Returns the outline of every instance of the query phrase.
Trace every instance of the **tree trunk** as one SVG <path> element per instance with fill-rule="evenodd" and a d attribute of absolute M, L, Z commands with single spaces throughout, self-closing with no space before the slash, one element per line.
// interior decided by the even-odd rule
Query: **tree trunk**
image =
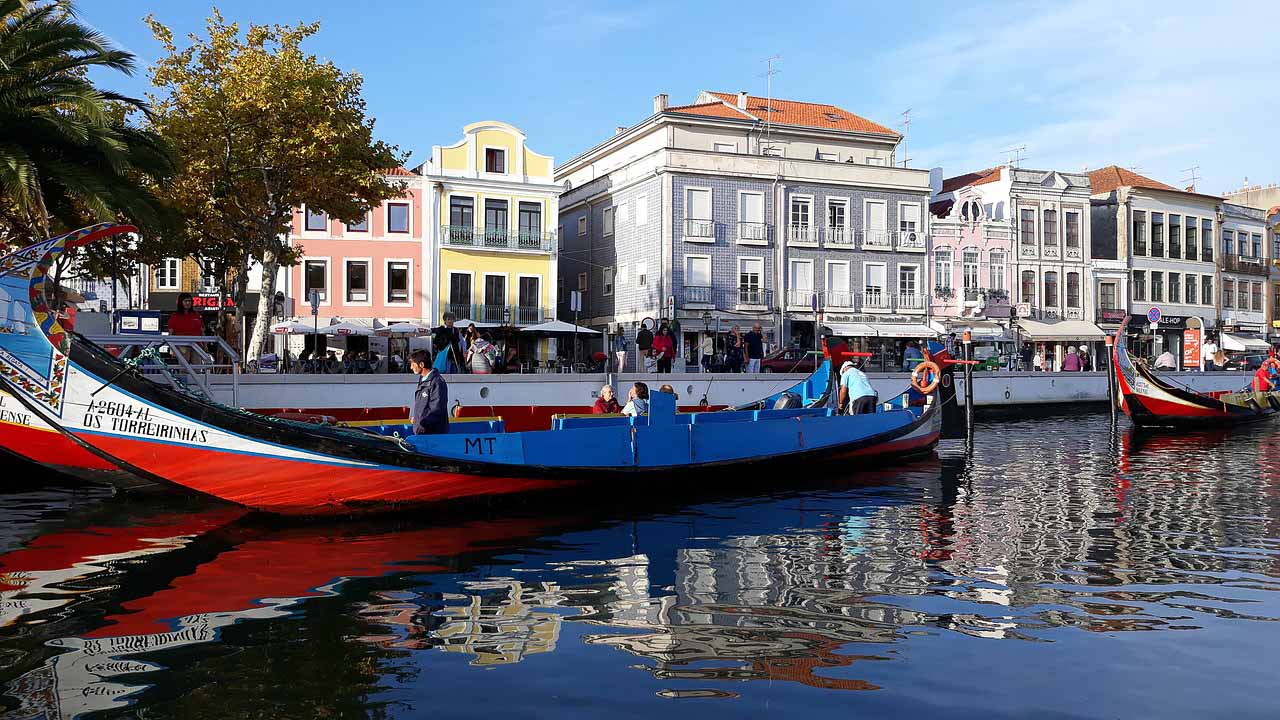
<path fill-rule="evenodd" d="M 260 355 L 271 324 L 271 314 L 274 295 L 279 256 L 275 249 L 269 247 L 263 251 L 261 259 L 262 271 L 262 283 L 255 322 L 245 358 L 246 362 L 257 359 Z"/>

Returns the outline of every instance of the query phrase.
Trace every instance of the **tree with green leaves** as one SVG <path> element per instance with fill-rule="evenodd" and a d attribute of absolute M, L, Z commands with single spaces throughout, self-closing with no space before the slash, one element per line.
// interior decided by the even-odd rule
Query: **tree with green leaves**
<path fill-rule="evenodd" d="M 87 77 L 91 69 L 109 69 L 131 74 L 135 66 L 132 54 L 113 48 L 106 38 L 78 21 L 70 0 L 0 0 L 0 242 L 22 244 L 97 221 L 121 220 L 158 233 L 166 219 L 166 210 L 156 191 L 173 172 L 174 164 L 168 146 L 155 132 L 128 121 L 131 114 L 146 111 L 145 102 L 96 87 Z"/>
<path fill-rule="evenodd" d="M 146 20 L 166 52 L 151 71 L 157 94 L 152 98 L 155 127 L 180 152 L 184 162 L 166 197 L 184 214 L 181 231 L 193 256 L 214 258 L 234 274 L 247 273 L 251 259 L 262 264 L 262 290 L 247 355 L 256 358 L 268 333 L 278 267 L 297 263 L 297 249 L 289 247 L 287 237 L 294 209 L 304 204 L 345 222 L 355 222 L 386 199 L 403 194 L 403 186 L 388 180 L 383 172 L 403 161 L 398 149 L 373 138 L 373 125 L 361 96 L 362 78 L 304 52 L 301 44 L 320 29 L 318 24 L 252 25 L 244 32 L 215 9 L 206 24 L 206 37 L 191 35 L 187 47 L 179 48 L 170 29 L 151 16 Z"/>

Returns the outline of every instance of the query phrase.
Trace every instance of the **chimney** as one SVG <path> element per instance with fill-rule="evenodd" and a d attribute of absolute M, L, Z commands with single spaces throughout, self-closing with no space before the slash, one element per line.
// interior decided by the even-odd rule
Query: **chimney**
<path fill-rule="evenodd" d="M 615 136 L 621 134 L 626 131 L 627 128 L 624 126 L 616 126 L 615 129 Z"/>
<path fill-rule="evenodd" d="M 942 193 L 942 186 L 944 177 L 943 168 L 939 167 L 930 168 L 929 175 L 929 179 L 931 192 L 931 196 L 935 198 Z"/>
<path fill-rule="evenodd" d="M 654 96 L 654 113 L 658 113 L 664 111 L 668 108 L 668 96 L 665 92 Z"/>
<path fill-rule="evenodd" d="M 746 91 L 741 91 L 737 93 L 737 108 L 741 110 L 747 110 L 747 99 L 748 95 Z"/>

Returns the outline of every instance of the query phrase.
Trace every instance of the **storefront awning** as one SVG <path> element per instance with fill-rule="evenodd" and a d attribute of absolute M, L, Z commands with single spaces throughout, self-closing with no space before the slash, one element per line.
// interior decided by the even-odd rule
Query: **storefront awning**
<path fill-rule="evenodd" d="M 971 325 L 958 325 L 951 328 L 951 332 L 955 332 L 959 337 L 964 331 L 968 330 L 975 341 L 980 340 L 990 341 L 995 340 L 1013 340 L 1006 328 L 1000 325 L 992 323 L 975 323 Z"/>
<path fill-rule="evenodd" d="M 1221 346 L 1223 350 L 1236 352 L 1259 351 L 1269 351 L 1271 347 L 1269 343 L 1259 338 L 1223 333 Z"/>
<path fill-rule="evenodd" d="M 896 338 L 935 338 L 939 334 L 926 324 L 896 324 L 874 323 L 869 325 L 878 336 Z"/>
<path fill-rule="evenodd" d="M 1020 318 L 1018 322 L 1020 331 L 1023 335 L 1034 341 L 1066 341 L 1070 340 L 1085 341 L 1093 341 L 1102 340 L 1106 337 L 1106 333 L 1093 323 L 1081 320 L 1066 320 L 1054 322 L 1044 322 Z"/>
<path fill-rule="evenodd" d="M 829 322 L 823 324 L 823 327 L 830 330 L 832 335 L 839 337 L 871 337 L 876 335 L 875 331 L 868 325 L 859 323 L 839 323 Z"/>

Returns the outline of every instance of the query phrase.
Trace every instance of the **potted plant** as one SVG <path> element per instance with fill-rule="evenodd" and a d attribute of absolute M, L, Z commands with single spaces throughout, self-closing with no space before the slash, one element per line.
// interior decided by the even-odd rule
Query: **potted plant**
<path fill-rule="evenodd" d="M 933 294 L 936 299 L 943 300 L 951 300 L 954 296 L 954 291 L 952 287 L 934 286 Z"/>

